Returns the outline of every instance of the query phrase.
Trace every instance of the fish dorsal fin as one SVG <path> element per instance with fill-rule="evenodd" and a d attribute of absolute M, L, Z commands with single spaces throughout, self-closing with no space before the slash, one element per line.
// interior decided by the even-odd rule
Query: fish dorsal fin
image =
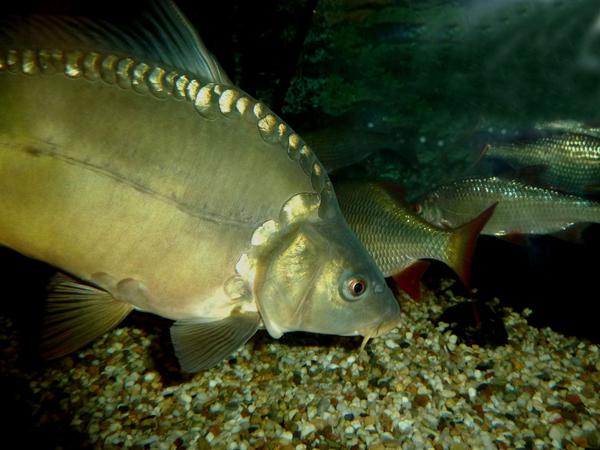
<path fill-rule="evenodd" d="M 142 30 L 149 30 L 147 46 L 152 46 L 152 53 L 159 58 L 161 62 L 184 70 L 200 77 L 205 81 L 228 85 L 233 84 L 214 57 L 207 49 L 196 31 L 178 7 L 170 0 L 150 0 L 150 10 L 141 19 L 150 24 L 146 27 L 142 26 Z"/>
<path fill-rule="evenodd" d="M 42 48 L 58 48 L 71 50 L 98 51 L 109 52 L 126 56 L 135 56 L 157 64 L 176 69 L 194 76 L 207 83 L 211 82 L 228 85 L 232 83 L 216 60 L 208 51 L 196 31 L 173 2 L 169 0 L 150 0 L 148 7 L 131 25 L 115 25 L 99 20 L 80 17 L 58 16 L 32 16 L 21 19 L 3 20 L 0 24 L 0 43 L 8 46 Z"/>

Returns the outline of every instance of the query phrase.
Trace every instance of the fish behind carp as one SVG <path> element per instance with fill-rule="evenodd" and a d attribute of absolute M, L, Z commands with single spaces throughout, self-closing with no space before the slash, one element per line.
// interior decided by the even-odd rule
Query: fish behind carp
<path fill-rule="evenodd" d="M 537 180 L 546 186 L 577 195 L 597 194 L 600 190 L 600 139 L 595 129 L 586 130 L 585 126 L 577 123 L 570 125 L 565 122 L 537 127 L 538 136 L 513 142 L 490 144 L 485 148 L 483 156 L 487 158 L 498 159 L 507 163 L 517 170 L 535 170 Z"/>
<path fill-rule="evenodd" d="M 422 259 L 435 259 L 443 262 L 453 269 L 465 286 L 469 288 L 470 278 L 470 267 L 478 235 L 492 215 L 496 205 L 491 205 L 477 217 L 470 217 L 466 224 L 452 229 L 438 227 L 429 223 L 412 211 L 411 207 L 400 199 L 394 192 L 398 187 L 390 184 L 360 181 L 342 181 L 335 183 L 336 194 L 343 214 L 352 229 L 371 254 L 384 276 L 393 278 L 397 285 L 415 299 L 420 297 L 420 279 L 428 264 Z"/>
<path fill-rule="evenodd" d="M 0 60 L 0 243 L 25 255 L 48 263 L 71 275 L 58 277 L 51 287 L 42 348 L 44 357 L 55 358 L 73 351 L 117 325 L 133 308 L 176 320 L 171 330 L 174 348 L 184 371 L 197 371 L 216 364 L 246 342 L 261 325 L 276 339 L 286 332 L 298 330 L 328 334 L 378 336 L 397 324 L 400 309 L 377 267 L 345 223 L 327 175 L 309 147 L 269 109 L 229 83 L 174 4 L 158 0 L 151 11 L 151 28 L 128 32 L 81 19 L 35 18 L 28 22 L 33 33 L 24 32 L 12 24 L 1 31 Z"/>
<path fill-rule="evenodd" d="M 439 186 L 421 198 L 419 202 L 422 217 L 429 222 L 438 226 L 455 227 L 461 225 L 493 203 L 498 202 L 495 212 L 482 230 L 480 234 L 500 236 L 558 233 L 578 223 L 600 222 L 600 202 L 594 201 L 553 190 L 526 184 L 518 180 L 495 177 L 469 177 Z"/>

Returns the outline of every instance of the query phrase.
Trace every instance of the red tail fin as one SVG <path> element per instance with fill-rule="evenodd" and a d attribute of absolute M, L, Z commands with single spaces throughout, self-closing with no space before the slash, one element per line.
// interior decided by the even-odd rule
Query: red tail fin
<path fill-rule="evenodd" d="M 421 279 L 424 273 L 430 265 L 429 261 L 418 260 L 400 272 L 392 276 L 396 287 L 405 292 L 415 301 L 419 301 L 421 297 L 421 287 L 420 285 Z"/>
<path fill-rule="evenodd" d="M 470 289 L 470 275 L 472 259 L 477 239 L 481 231 L 492 215 L 498 203 L 496 202 L 471 221 L 455 229 L 452 234 L 449 245 L 447 263 L 459 277 L 465 286 Z"/>

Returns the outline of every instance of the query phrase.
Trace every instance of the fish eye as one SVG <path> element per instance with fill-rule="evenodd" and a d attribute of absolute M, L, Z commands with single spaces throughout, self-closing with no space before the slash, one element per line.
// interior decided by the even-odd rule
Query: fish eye
<path fill-rule="evenodd" d="M 415 214 L 420 215 L 423 211 L 423 207 L 421 203 L 416 203 L 414 204 L 413 205 L 413 209 L 415 213 Z"/>
<path fill-rule="evenodd" d="M 367 290 L 367 281 L 363 278 L 359 276 L 351 276 L 343 285 L 342 290 L 342 294 L 345 299 L 349 301 L 355 301 L 364 295 Z"/>

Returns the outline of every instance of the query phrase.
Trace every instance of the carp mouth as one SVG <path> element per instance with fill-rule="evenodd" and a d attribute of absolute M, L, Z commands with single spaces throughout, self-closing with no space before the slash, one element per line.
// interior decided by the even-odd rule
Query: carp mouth
<path fill-rule="evenodd" d="M 358 334 L 363 336 L 363 340 L 360 347 L 360 353 L 364 350 L 368 342 L 371 338 L 378 337 L 384 335 L 394 328 L 399 324 L 400 320 L 399 310 L 398 313 L 395 317 L 391 319 L 378 322 L 375 327 L 367 327 L 357 333 Z"/>

